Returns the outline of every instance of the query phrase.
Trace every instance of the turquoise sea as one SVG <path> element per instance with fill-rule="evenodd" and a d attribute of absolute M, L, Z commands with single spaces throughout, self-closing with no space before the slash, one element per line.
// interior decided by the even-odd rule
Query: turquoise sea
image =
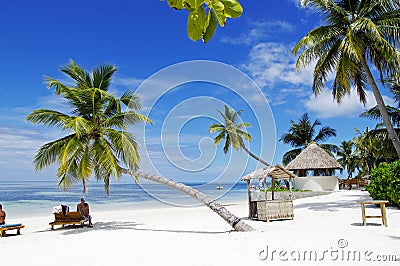
<path fill-rule="evenodd" d="M 114 183 L 110 184 L 110 195 L 105 195 L 103 183 L 89 183 L 87 193 L 83 195 L 82 188 L 79 184 L 75 184 L 74 187 L 65 191 L 57 186 L 57 181 L 0 181 L 0 201 L 9 218 L 43 216 L 51 214 L 53 207 L 61 204 L 69 206 L 71 210 L 74 210 L 81 197 L 85 197 L 86 201 L 90 204 L 92 214 L 97 210 L 127 209 L 158 208 L 176 206 L 193 206 L 200 204 L 188 196 L 162 185 L 154 183 L 149 184 L 123 183 Z M 225 188 L 221 190 L 217 190 L 215 184 L 187 183 L 189 185 L 199 190 L 219 202 L 224 203 L 229 203 L 247 200 L 247 186 L 245 182 L 239 182 L 235 184 L 219 184 Z"/>

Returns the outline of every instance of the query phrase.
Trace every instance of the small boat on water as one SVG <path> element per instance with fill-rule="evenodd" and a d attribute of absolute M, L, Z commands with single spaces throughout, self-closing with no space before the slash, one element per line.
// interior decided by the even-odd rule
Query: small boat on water
<path fill-rule="evenodd" d="M 221 185 L 219 185 L 215 188 L 218 190 L 222 190 L 223 188 L 223 186 Z"/>

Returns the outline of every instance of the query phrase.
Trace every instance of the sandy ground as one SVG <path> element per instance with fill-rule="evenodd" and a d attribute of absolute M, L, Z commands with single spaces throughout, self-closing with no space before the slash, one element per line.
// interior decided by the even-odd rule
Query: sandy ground
<path fill-rule="evenodd" d="M 0 238 L 0 265 L 16 265 L 137 265 L 338 265 L 400 265 L 400 209 L 387 208 L 388 227 L 381 226 L 381 219 L 370 218 L 367 226 L 362 226 L 361 211 L 358 201 L 369 199 L 367 192 L 357 190 L 336 192 L 326 195 L 294 200 L 295 219 L 270 222 L 247 220 L 248 211 L 247 202 L 228 204 L 227 208 L 253 226 L 256 230 L 252 232 L 241 233 L 232 231 L 228 224 L 206 207 L 194 207 L 188 208 L 170 207 L 128 211 L 94 212 L 94 228 L 62 228 L 51 231 L 48 223 L 54 218 L 50 215 L 44 217 L 8 219 L 8 223 L 21 222 L 27 227 L 22 230 L 22 235 L 16 235 L 11 230 L 9 236 Z M 367 210 L 367 215 L 379 214 L 379 209 L 371 205 Z"/>

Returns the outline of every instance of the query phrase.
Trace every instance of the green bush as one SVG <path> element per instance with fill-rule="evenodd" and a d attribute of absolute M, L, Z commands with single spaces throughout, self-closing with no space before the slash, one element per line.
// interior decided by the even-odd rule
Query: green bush
<path fill-rule="evenodd" d="M 378 200 L 388 200 L 390 205 L 400 207 L 400 160 L 392 163 L 386 164 L 382 164 L 377 168 L 372 170 L 370 174 L 370 184 L 366 186 L 366 188 L 372 198 Z"/>

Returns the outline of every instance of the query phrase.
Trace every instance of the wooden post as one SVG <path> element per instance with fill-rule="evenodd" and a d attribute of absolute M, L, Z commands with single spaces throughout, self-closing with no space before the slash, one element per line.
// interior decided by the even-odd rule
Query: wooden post
<path fill-rule="evenodd" d="M 387 223 L 386 212 L 386 208 L 385 203 L 380 203 L 381 211 L 382 221 L 385 226 L 386 227 L 387 227 Z"/>
<path fill-rule="evenodd" d="M 250 186 L 250 180 L 246 180 L 247 184 L 248 194 L 248 198 L 249 212 L 249 216 L 247 217 L 251 218 L 251 212 L 252 210 L 251 205 L 251 201 Z"/>
<path fill-rule="evenodd" d="M 266 177 L 264 177 L 263 182 L 263 184 L 265 192 L 265 201 L 269 200 L 268 199 L 267 190 Z"/>
<path fill-rule="evenodd" d="M 272 178 L 271 187 L 272 185 L 272 200 L 274 200 L 274 194 L 275 180 L 276 179 Z"/>
<path fill-rule="evenodd" d="M 292 201 L 293 198 L 292 191 L 292 179 L 290 176 L 289 181 L 289 197 Z"/>

